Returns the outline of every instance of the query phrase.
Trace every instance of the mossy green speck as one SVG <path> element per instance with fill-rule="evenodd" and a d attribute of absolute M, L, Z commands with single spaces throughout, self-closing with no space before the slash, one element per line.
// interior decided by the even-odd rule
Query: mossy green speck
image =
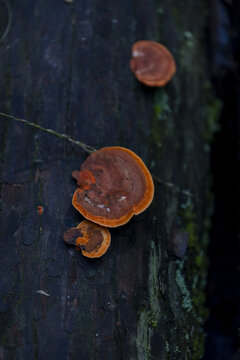
<path fill-rule="evenodd" d="M 153 328 L 156 328 L 160 317 L 159 290 L 158 274 L 160 267 L 160 248 L 152 241 L 150 245 L 149 271 L 148 285 L 149 295 L 149 301 L 148 306 L 141 311 L 138 322 L 137 327 L 137 334 L 136 343 L 138 356 L 138 360 L 144 360 L 149 359 L 151 352 L 151 337 L 153 332 Z"/>

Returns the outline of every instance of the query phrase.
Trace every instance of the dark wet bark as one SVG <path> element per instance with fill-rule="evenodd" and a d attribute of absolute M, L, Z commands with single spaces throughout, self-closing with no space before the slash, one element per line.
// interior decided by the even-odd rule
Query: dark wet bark
<path fill-rule="evenodd" d="M 76 186 L 71 176 L 73 170 L 78 169 L 87 156 L 81 149 L 64 141 L 0 117 L 1 223 L 0 263 L 1 283 L 0 316 L 0 359 L 100 359 L 199 359 L 202 353 L 203 337 L 201 327 L 206 315 L 203 305 L 204 299 L 206 233 L 209 224 L 208 167 L 209 144 L 214 130 L 218 103 L 210 98 L 205 45 L 205 27 L 208 11 L 203 1 L 127 1 L 75 1 L 71 6 L 63 1 L 24 1 L 11 0 L 13 20 L 12 26 L 6 38 L 0 45 L 0 110 L 24 118 L 73 137 L 97 148 L 116 145 L 128 147 L 141 157 L 155 176 L 170 184 L 166 185 L 155 179 L 156 190 L 154 200 L 150 208 L 124 226 L 111 230 L 112 242 L 109 251 L 99 260 L 89 260 L 65 244 L 62 237 L 65 230 L 78 224 L 82 219 L 70 202 Z M 177 62 L 177 73 L 170 84 L 161 89 L 148 88 L 136 81 L 129 68 L 130 50 L 132 43 L 141 39 L 159 40 L 171 50 Z M 174 248 L 177 239 L 172 239 L 173 228 L 178 229 L 178 247 L 181 257 L 168 250 Z M 182 248 L 186 245 L 186 232 L 188 232 L 188 247 L 184 257 Z M 42 215 L 38 214 L 38 205 L 43 207 Z M 45 291 L 49 296 L 36 291 Z M 188 195 L 189 190 L 195 197 Z M 181 248 L 181 231 L 183 240 Z"/>
<path fill-rule="evenodd" d="M 238 169 L 240 161 L 240 80 L 240 3 L 236 1 L 211 0 L 213 4 L 212 19 L 214 16 L 214 26 L 212 27 L 211 66 L 214 87 L 223 104 L 220 120 L 220 131 L 216 134 L 211 151 L 211 170 L 213 174 L 213 181 L 214 205 L 215 211 L 212 219 L 211 238 L 211 243 L 209 247 L 209 260 L 208 283 L 206 288 L 207 304 L 210 314 L 205 327 L 206 333 L 206 342 L 204 360 L 218 360 L 239 359 L 240 353 L 240 298 L 239 275 L 240 251 L 239 252 L 240 216 L 240 178 Z"/>

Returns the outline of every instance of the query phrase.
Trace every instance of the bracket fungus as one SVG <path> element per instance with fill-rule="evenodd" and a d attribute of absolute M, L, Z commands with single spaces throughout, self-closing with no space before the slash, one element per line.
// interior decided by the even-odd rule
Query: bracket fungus
<path fill-rule="evenodd" d="M 154 86 L 159 87 L 163 86 L 169 82 L 176 71 L 176 66 L 175 61 L 172 55 L 168 49 L 163 45 L 153 41 L 144 40 L 135 42 L 133 45 L 132 48 L 132 58 L 130 61 L 130 67 L 133 72 L 138 80 L 148 86 Z"/>
<path fill-rule="evenodd" d="M 76 170 L 72 172 L 72 176 L 77 182 L 78 186 L 85 190 L 89 190 L 90 189 L 92 184 L 96 182 L 96 180 L 92 172 L 88 171 L 89 170 L 84 170 L 80 172 Z"/>
<path fill-rule="evenodd" d="M 64 234 L 63 238 L 66 243 L 70 245 L 74 245 L 81 249 L 82 253 L 85 257 L 92 258 L 98 258 L 105 254 L 107 250 L 110 245 L 111 239 L 110 231 L 106 228 L 86 220 L 83 220 L 77 227 L 68 229 Z"/>
<path fill-rule="evenodd" d="M 130 150 L 122 147 L 106 147 L 90 154 L 89 156 L 81 166 L 81 171 L 73 171 L 73 176 L 77 181 L 79 186 L 73 196 L 72 204 L 85 218 L 98 224 L 109 227 L 118 227 L 128 222 L 133 215 L 141 214 L 149 205 L 152 201 L 154 193 L 154 186 L 151 174 L 139 156 Z"/>

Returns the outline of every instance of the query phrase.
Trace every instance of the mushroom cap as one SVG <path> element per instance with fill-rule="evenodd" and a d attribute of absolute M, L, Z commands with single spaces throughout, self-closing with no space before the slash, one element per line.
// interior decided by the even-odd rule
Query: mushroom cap
<path fill-rule="evenodd" d="M 118 227 L 128 222 L 132 216 L 141 213 L 149 206 L 152 201 L 154 193 L 154 186 L 151 174 L 139 156 L 130 150 L 122 147 L 105 147 L 91 154 L 82 165 L 78 177 L 81 177 L 81 173 L 87 170 L 93 174 L 93 178 L 97 181 L 91 183 L 88 189 L 80 186 L 75 192 L 73 196 L 72 204 L 85 218 L 101 225 L 109 227 Z"/>
<path fill-rule="evenodd" d="M 98 258 L 105 254 L 111 242 L 111 236 L 109 230 L 105 227 L 96 224 L 86 220 L 83 220 L 77 227 L 68 229 L 64 234 L 63 238 L 65 242 L 71 245 L 75 245 L 81 249 L 82 253 L 85 257 L 94 258 Z"/>
<path fill-rule="evenodd" d="M 137 42 L 133 44 L 132 49 L 132 58 L 130 61 L 130 67 L 133 72 L 138 80 L 148 86 L 155 86 L 159 87 L 163 86 L 170 81 L 172 77 L 176 71 L 176 66 L 175 61 L 172 55 L 168 49 L 163 45 L 153 41 L 143 40 Z"/>

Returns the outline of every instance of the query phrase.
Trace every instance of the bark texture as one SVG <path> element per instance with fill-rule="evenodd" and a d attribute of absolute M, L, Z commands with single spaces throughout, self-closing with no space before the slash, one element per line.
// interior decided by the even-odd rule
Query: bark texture
<path fill-rule="evenodd" d="M 112 242 L 107 254 L 97 260 L 87 259 L 64 243 L 62 237 L 65 230 L 76 225 L 83 219 L 70 203 L 76 186 L 71 176 L 72 171 L 79 168 L 87 156 L 81 149 L 64 141 L 0 117 L 1 220 L 0 265 L 1 282 L 0 315 L 0 359 L 118 360 L 135 359 L 200 359 L 203 351 L 203 334 L 201 327 L 206 316 L 203 291 L 207 263 L 205 256 L 209 212 L 208 153 L 219 105 L 211 96 L 207 72 L 205 37 L 205 26 L 208 13 L 207 4 L 202 1 L 107 0 L 75 1 L 71 4 L 63 1 L 11 0 L 13 22 L 8 35 L 0 45 L 0 110 L 33 121 L 45 127 L 67 134 L 97 148 L 105 146 L 124 146 L 136 152 L 144 161 L 155 176 L 155 196 L 151 207 L 124 226 L 111 230 Z M 129 67 L 131 44 L 142 39 L 160 41 L 172 51 L 177 63 L 177 73 L 167 86 L 159 89 L 147 88 L 135 79 Z M 6 11 L 1 11 L 0 20 L 6 21 Z M 156 177 L 177 186 L 163 185 Z M 38 205 L 43 207 L 42 215 L 38 214 Z M 188 247 L 185 253 L 187 233 Z M 38 290 L 46 292 L 49 296 L 42 294 Z M 188 190 L 195 196 L 189 197 Z"/>

